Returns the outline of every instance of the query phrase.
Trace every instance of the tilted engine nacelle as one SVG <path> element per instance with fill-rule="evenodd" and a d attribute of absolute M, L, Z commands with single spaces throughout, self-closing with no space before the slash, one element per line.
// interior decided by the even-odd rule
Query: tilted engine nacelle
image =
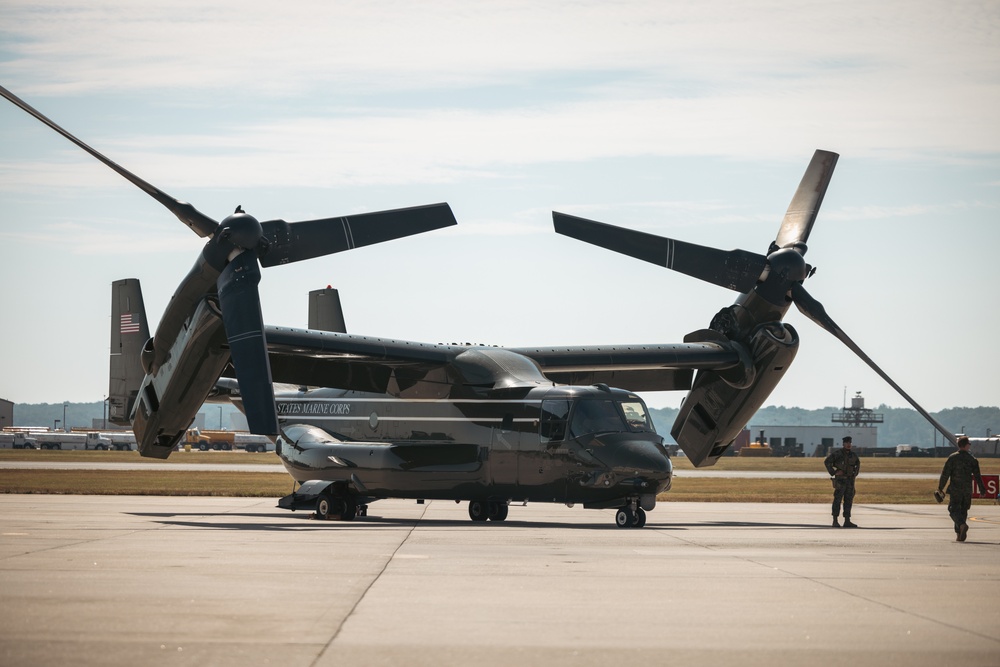
<path fill-rule="evenodd" d="M 783 376 L 797 351 L 799 340 L 796 332 L 791 326 L 778 321 L 758 324 L 744 341 L 729 343 L 740 351 L 745 370 L 742 374 L 729 371 L 699 371 L 693 386 L 682 405 L 671 432 L 680 447 L 695 467 L 712 465 L 726 450 L 767 398 Z M 703 340 L 706 332 L 695 332 L 692 337 Z"/>
<path fill-rule="evenodd" d="M 140 454 L 147 457 L 166 458 L 182 438 L 230 360 L 221 313 L 212 299 L 203 299 L 180 332 L 171 348 L 153 375 L 147 374 L 140 388 L 131 418 Z M 144 349 L 143 354 L 147 357 L 151 354 Z"/>

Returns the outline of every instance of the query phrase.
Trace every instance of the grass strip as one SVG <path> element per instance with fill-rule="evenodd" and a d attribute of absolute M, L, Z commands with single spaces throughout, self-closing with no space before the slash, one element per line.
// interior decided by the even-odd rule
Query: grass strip
<path fill-rule="evenodd" d="M 82 470 L 1 470 L 0 475 L 0 493 L 76 494 L 81 495 L 140 495 L 197 496 L 278 497 L 286 495 L 293 490 L 293 481 L 286 473 L 207 471 L 132 471 Z"/>
<path fill-rule="evenodd" d="M 210 464 L 279 464 L 279 459 L 274 453 L 218 452 L 183 451 L 174 453 L 167 459 L 143 458 L 136 452 L 97 451 L 17 450 L 0 450 L 0 461 L 27 461 L 156 463 L 179 464 L 187 463 Z M 824 472 L 823 459 L 815 458 L 723 457 L 710 469 L 724 471 L 745 471 Z M 940 473 L 946 459 L 940 458 L 907 458 L 867 457 L 861 459 L 862 476 L 866 473 Z M 1000 474 L 1000 459 L 980 458 L 982 474 Z M 677 471 L 694 470 L 687 457 L 673 457 L 672 462 Z"/>
<path fill-rule="evenodd" d="M 293 482 L 286 473 L 187 471 L 24 470 L 1 470 L 0 475 L 0 493 L 28 493 L 53 494 L 278 497 L 292 492 Z M 833 500 L 831 483 L 824 479 L 743 479 L 678 477 L 674 479 L 672 491 L 660 495 L 659 500 L 665 502 L 736 502 L 829 503 Z M 858 481 L 856 504 L 925 504 L 933 502 L 932 493 L 936 485 L 933 480 L 869 479 Z M 990 500 L 975 500 L 976 504 L 990 504 Z"/>
<path fill-rule="evenodd" d="M 213 451 L 174 452 L 168 459 L 161 459 L 142 457 L 135 451 L 35 450 L 8 450 L 0 450 L 0 461 L 59 462 L 78 463 L 83 462 L 146 463 L 182 464 L 187 463 L 210 464 L 252 464 L 271 465 L 281 463 L 275 453 L 249 453 L 242 451 L 219 452 Z"/>

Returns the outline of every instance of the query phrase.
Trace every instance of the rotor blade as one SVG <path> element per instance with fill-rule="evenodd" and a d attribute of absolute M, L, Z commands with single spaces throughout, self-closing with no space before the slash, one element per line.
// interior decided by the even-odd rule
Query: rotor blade
<path fill-rule="evenodd" d="M 713 284 L 744 293 L 752 289 L 767 265 L 767 257 L 743 250 L 725 251 L 671 239 L 590 220 L 553 211 L 555 232 L 598 246 L 677 271 Z"/>
<path fill-rule="evenodd" d="M 253 251 L 243 251 L 227 265 L 218 280 L 218 293 L 231 354 L 250 431 L 255 434 L 278 435 L 278 428 L 271 373 L 260 305 L 258 287 L 261 275 L 257 259 Z"/>
<path fill-rule="evenodd" d="M 148 194 L 168 209 L 181 221 L 202 237 L 212 236 L 219 224 L 200 212 L 188 203 L 179 201 L 117 164 L 74 136 L 5 88 L 0 85 L 0 95 L 45 124 L 125 178 Z"/>
<path fill-rule="evenodd" d="M 261 258 L 261 265 L 267 267 L 309 259 L 425 232 L 457 224 L 456 219 L 447 203 L 430 205 L 307 221 L 289 223 L 282 220 L 273 220 L 262 223 L 263 234 L 271 243 L 270 249 Z"/>
<path fill-rule="evenodd" d="M 816 150 L 814 155 L 793 197 L 784 217 L 775 242 L 779 248 L 796 243 L 806 243 L 832 177 L 839 155 L 830 151 Z"/>
<path fill-rule="evenodd" d="M 827 313 L 823 305 L 811 296 L 801 284 L 795 283 L 792 288 L 793 301 L 801 312 L 820 326 L 836 337 L 864 361 L 905 399 L 940 432 L 954 445 L 957 445 L 956 436 L 947 430 L 912 398 L 868 357 L 832 319 Z"/>

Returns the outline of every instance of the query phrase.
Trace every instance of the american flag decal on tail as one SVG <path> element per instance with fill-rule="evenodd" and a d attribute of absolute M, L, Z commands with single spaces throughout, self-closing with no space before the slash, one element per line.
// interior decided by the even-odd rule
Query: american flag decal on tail
<path fill-rule="evenodd" d="M 123 313 L 120 317 L 120 334 L 133 333 L 140 333 L 140 323 L 133 321 L 132 313 Z"/>

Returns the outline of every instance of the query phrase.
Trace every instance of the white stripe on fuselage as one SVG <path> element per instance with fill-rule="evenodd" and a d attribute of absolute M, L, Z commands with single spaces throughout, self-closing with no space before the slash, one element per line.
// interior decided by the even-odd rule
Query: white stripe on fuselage
<path fill-rule="evenodd" d="M 306 421 L 369 422 L 372 414 L 363 414 L 355 412 L 357 408 L 373 404 L 379 404 L 385 407 L 394 406 L 403 407 L 411 405 L 491 405 L 541 405 L 541 399 L 403 399 L 391 397 L 329 397 L 294 396 L 277 398 L 278 418 L 287 421 L 298 418 Z M 384 415 L 373 411 L 379 422 L 453 422 L 502 423 L 505 419 L 501 416 L 480 416 L 450 415 L 428 416 Z M 524 417 L 511 420 L 520 423 L 534 423 L 537 419 Z"/>

